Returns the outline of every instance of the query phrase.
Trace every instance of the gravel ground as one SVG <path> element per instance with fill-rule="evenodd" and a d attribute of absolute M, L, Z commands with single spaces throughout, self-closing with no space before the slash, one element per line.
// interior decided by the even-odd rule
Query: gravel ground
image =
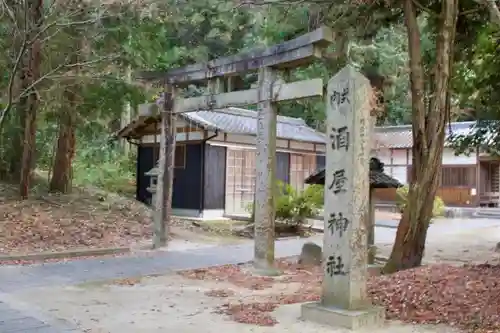
<path fill-rule="evenodd" d="M 286 292 L 286 288 L 297 287 L 292 285 L 272 287 L 272 290 L 253 291 L 243 288 L 238 288 L 226 282 L 202 281 L 189 280 L 177 275 L 166 275 L 166 276 L 146 278 L 139 280 L 122 280 L 107 284 L 88 284 L 70 287 L 55 287 L 34 289 L 16 294 L 16 298 L 45 309 L 54 316 L 75 322 L 86 333 L 154 333 L 159 332 L 205 333 L 236 332 L 271 333 L 277 332 L 302 333 L 347 333 L 352 331 L 340 329 L 336 329 L 298 320 L 300 315 L 300 304 L 281 306 L 271 314 L 280 322 L 272 327 L 265 327 L 236 323 L 222 315 L 214 313 L 214 309 L 227 302 L 229 298 L 210 297 L 204 294 L 217 289 L 230 289 L 235 292 L 230 301 L 258 299 L 260 293 L 267 295 L 271 292 L 278 293 Z M 409 325 L 392 322 L 379 330 L 369 329 L 371 333 L 384 333 L 389 331 L 393 333 L 456 333 L 460 331 L 445 326 Z"/>

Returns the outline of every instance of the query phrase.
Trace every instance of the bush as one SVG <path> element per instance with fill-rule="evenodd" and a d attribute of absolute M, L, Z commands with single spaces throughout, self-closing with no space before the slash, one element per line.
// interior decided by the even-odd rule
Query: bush
<path fill-rule="evenodd" d="M 132 149 L 130 156 L 126 157 L 115 143 L 110 143 L 103 140 L 96 140 L 87 144 L 79 149 L 73 162 L 73 184 L 77 186 L 94 186 L 105 190 L 109 192 L 119 193 L 123 195 L 133 195 L 135 192 L 135 167 L 136 155 Z"/>
<path fill-rule="evenodd" d="M 397 189 L 396 194 L 396 204 L 400 212 L 404 212 L 403 211 L 407 204 L 408 198 L 409 187 L 408 186 L 404 186 L 402 187 Z M 445 205 L 442 199 L 438 196 L 436 196 L 434 200 L 433 209 L 432 213 L 433 217 L 444 216 L 445 210 Z"/>
<path fill-rule="evenodd" d="M 298 192 L 291 186 L 280 181 L 278 181 L 276 185 L 275 206 L 275 217 L 277 221 L 297 226 L 304 223 L 306 218 L 315 216 L 317 212 L 323 205 L 324 186 L 320 185 L 310 185 L 305 190 Z M 250 204 L 247 210 L 252 213 L 251 220 L 254 221 L 254 204 Z"/>

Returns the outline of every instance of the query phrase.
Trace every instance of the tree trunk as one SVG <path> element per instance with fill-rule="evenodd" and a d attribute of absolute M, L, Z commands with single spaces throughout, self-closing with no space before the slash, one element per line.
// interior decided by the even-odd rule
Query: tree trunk
<path fill-rule="evenodd" d="M 78 101 L 78 91 L 80 87 L 76 78 L 66 84 L 63 96 L 64 104 L 60 110 L 59 119 L 59 129 L 57 147 L 53 165 L 53 172 L 49 187 L 49 192 L 54 192 L 67 193 L 71 192 L 72 186 L 72 162 L 75 152 L 75 123 Z M 83 36 L 75 29 L 71 28 L 70 33 L 74 41 L 72 53 L 70 59 L 70 64 L 77 64 L 80 60 L 80 50 L 84 48 Z M 74 68 L 75 73 L 75 77 L 78 77 L 79 67 Z"/>
<path fill-rule="evenodd" d="M 132 110 L 131 103 L 128 101 L 124 104 L 120 119 L 120 129 L 123 128 L 129 124 L 132 118 Z M 129 156 L 130 150 L 130 144 L 127 140 L 123 139 L 120 142 L 124 155 Z M 131 65 L 127 65 L 125 71 L 125 80 L 127 84 L 131 84 L 132 80 L 132 72 Z"/>
<path fill-rule="evenodd" d="M 27 198 L 30 186 L 34 164 L 34 156 L 36 140 L 36 118 L 39 105 L 39 101 L 38 94 L 35 88 L 31 87 L 28 92 L 23 104 L 25 113 L 24 124 L 23 149 L 20 174 L 20 194 L 23 199 Z M 28 53 L 22 75 L 23 87 L 27 88 L 34 84 L 40 77 L 41 57 L 41 42 L 39 38 L 35 37 L 40 29 L 43 18 L 43 0 L 29 0 L 28 7 L 29 22 L 26 33 L 31 41 L 34 37 L 37 39 L 33 41 Z"/>
<path fill-rule="evenodd" d="M 153 248 L 159 248 L 167 245 L 171 218 L 172 218 L 172 192 L 175 163 L 176 127 L 176 119 L 174 113 L 174 100 L 179 93 L 178 89 L 171 86 L 166 86 L 164 94 L 164 101 L 161 113 L 161 135 L 159 164 L 160 172 L 156 189 L 156 196 L 153 237 Z"/>
<path fill-rule="evenodd" d="M 449 80 L 451 66 L 453 62 L 452 54 L 456 25 L 458 0 L 443 0 L 436 44 L 436 60 L 431 79 L 433 90 L 429 92 L 432 97 L 427 110 L 424 99 L 424 74 L 420 44 L 420 33 L 418 28 L 416 11 L 412 0 L 405 0 L 404 10 L 408 36 L 410 63 L 410 70 L 412 101 L 412 130 L 413 134 L 412 163 L 412 177 L 408 197 L 408 204 L 404 211 L 397 231 L 395 243 L 389 260 L 384 268 L 384 272 L 388 273 L 420 266 L 424 255 L 427 231 L 432 215 L 433 205 L 441 174 L 441 167 L 445 136 L 446 123 L 449 119 Z"/>
<path fill-rule="evenodd" d="M 77 89 L 77 85 L 71 85 L 65 89 L 64 93 L 66 104 L 61 110 L 59 122 L 59 130 L 56 153 L 53 168 L 53 174 L 50 181 L 49 190 L 51 192 L 69 193 L 71 191 L 72 183 L 72 161 L 75 151 L 75 131 L 74 114 L 76 107 L 76 94 L 74 90 Z"/>
<path fill-rule="evenodd" d="M 3 140 L 9 140 L 9 144 L 6 144 L 6 154 L 8 167 L 3 179 L 19 183 L 23 148 L 24 124 L 25 120 L 26 98 L 20 100 L 17 106 L 14 106 L 12 111 L 7 115 L 6 126 L 2 127 Z M 22 69 L 19 74 L 20 79 L 22 76 Z"/>

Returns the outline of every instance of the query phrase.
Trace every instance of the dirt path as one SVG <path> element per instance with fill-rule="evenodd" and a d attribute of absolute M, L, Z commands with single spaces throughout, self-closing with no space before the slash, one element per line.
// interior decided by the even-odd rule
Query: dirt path
<path fill-rule="evenodd" d="M 424 260 L 425 263 L 445 263 L 457 265 L 467 264 L 475 264 L 487 262 L 491 264 L 500 264 L 500 253 L 495 252 L 496 245 L 500 240 L 500 225 L 489 227 L 479 228 L 475 229 L 471 228 L 448 233 L 442 233 L 436 232 L 433 234 L 429 234 L 427 239 Z M 377 254 L 380 256 L 388 257 L 392 249 L 392 243 L 379 243 L 377 246 L 378 250 Z"/>
<path fill-rule="evenodd" d="M 71 287 L 42 288 L 22 292 L 14 295 L 19 299 L 45 309 L 54 316 L 75 322 L 87 333 L 152 333 L 161 332 L 204 333 L 237 332 L 270 333 L 278 332 L 301 333 L 347 333 L 351 331 L 321 326 L 313 323 L 300 321 L 300 304 L 288 305 L 280 307 L 271 314 L 280 322 L 274 327 L 264 327 L 238 323 L 231 321 L 224 315 L 214 313 L 214 309 L 226 302 L 258 300 L 259 294 L 282 293 L 288 288 L 297 287 L 292 284 L 274 286 L 272 290 L 254 291 L 236 287 L 225 282 L 201 281 L 188 280 L 177 275 L 168 275 L 159 277 L 145 278 L 140 281 L 121 281 L 117 284 L 89 284 Z M 403 325 L 390 322 L 389 326 L 379 330 L 369 330 L 373 333 L 381 333 L 389 331 L 393 333 L 455 333 L 459 331 L 446 327 Z M 229 289 L 235 293 L 228 298 L 209 297 L 205 293 L 218 289 Z"/>

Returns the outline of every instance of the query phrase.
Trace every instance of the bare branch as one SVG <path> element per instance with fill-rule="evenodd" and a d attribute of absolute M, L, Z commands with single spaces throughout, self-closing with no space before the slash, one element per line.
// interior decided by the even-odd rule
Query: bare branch
<path fill-rule="evenodd" d="M 21 30 L 18 24 L 15 13 L 14 12 L 10 7 L 5 0 L 1 0 L 1 4 L 2 8 L 7 14 L 7 15 L 15 26 L 18 33 L 22 35 Z"/>
<path fill-rule="evenodd" d="M 26 32 L 23 36 L 21 47 L 18 53 L 9 77 L 7 103 L 0 113 L 0 128 L 1 128 L 8 112 L 12 109 L 13 103 L 13 90 L 15 79 L 18 73 L 19 67 L 28 47 L 28 36 Z M 27 0 L 24 3 L 24 26 L 28 26 L 28 15 Z"/>
<path fill-rule="evenodd" d="M 87 61 L 68 64 L 62 64 L 54 68 L 43 75 L 22 91 L 17 98 L 16 102 L 21 98 L 25 96 L 31 89 L 35 87 L 43 81 L 50 77 L 52 75 L 63 69 L 69 69 L 77 67 L 84 67 L 94 65 L 105 60 L 116 60 L 118 57 L 118 55 L 113 55 L 109 56 L 105 56 L 101 57 L 91 60 Z"/>
<path fill-rule="evenodd" d="M 7 87 L 6 105 L 0 111 L 0 128 L 2 127 L 7 115 L 18 101 L 43 81 L 51 77 L 62 70 L 83 66 L 91 66 L 106 60 L 112 61 L 117 59 L 119 55 L 110 55 L 79 63 L 69 64 L 65 61 L 40 77 L 21 92 L 15 96 L 14 89 L 15 82 L 24 57 L 28 49 L 36 42 L 45 43 L 50 39 L 55 37 L 65 29 L 69 27 L 93 25 L 102 19 L 119 15 L 120 10 L 111 12 L 106 4 L 95 7 L 93 9 L 104 12 L 89 19 L 81 19 L 82 7 L 67 6 L 67 2 L 64 7 L 63 5 L 54 0 L 49 8 L 45 10 L 45 15 L 56 15 L 57 17 L 51 22 L 46 22 L 42 28 L 38 27 L 36 32 L 31 30 L 28 20 L 28 14 L 27 1 L 23 1 L 24 8 L 16 8 L 20 3 L 13 5 L 4 0 L 0 0 L 0 5 L 6 15 L 15 27 L 22 41 L 13 59 Z M 16 12 L 24 12 L 24 22 L 20 23 L 16 17 Z M 60 12 L 60 8 L 70 8 Z M 53 32 L 50 30 L 54 28 L 58 28 Z M 49 36 L 43 36 L 50 31 Z M 92 10 L 88 13 L 92 14 Z"/>
<path fill-rule="evenodd" d="M 482 1 L 486 6 L 490 13 L 491 19 L 494 23 L 500 27 L 500 10 L 495 0 L 482 0 Z"/>

